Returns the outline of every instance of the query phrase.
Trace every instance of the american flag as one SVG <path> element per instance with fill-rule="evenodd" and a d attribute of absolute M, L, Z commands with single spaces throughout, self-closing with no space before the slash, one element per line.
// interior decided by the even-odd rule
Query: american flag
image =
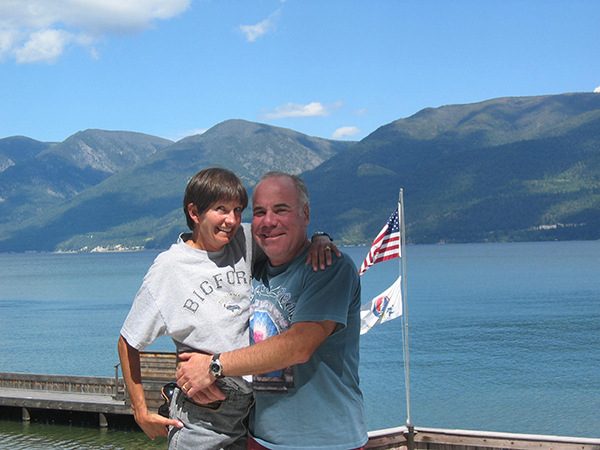
<path fill-rule="evenodd" d="M 376 263 L 399 257 L 400 257 L 400 237 L 399 224 L 398 207 L 396 209 L 375 239 L 371 247 L 369 252 L 361 266 L 358 274 L 361 275 L 371 266 Z"/>

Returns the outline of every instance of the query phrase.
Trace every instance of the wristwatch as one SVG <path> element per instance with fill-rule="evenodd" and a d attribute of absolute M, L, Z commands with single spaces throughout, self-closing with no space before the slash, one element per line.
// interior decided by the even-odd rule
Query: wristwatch
<path fill-rule="evenodd" d="M 224 378 L 223 372 L 223 368 L 219 360 L 220 354 L 217 354 L 213 355 L 212 360 L 209 366 L 209 371 L 211 375 L 218 379 Z"/>
<path fill-rule="evenodd" d="M 326 236 L 331 240 L 329 241 L 333 242 L 333 240 L 326 232 L 320 231 L 316 231 L 311 237 L 311 242 L 315 237 L 322 236 Z"/>

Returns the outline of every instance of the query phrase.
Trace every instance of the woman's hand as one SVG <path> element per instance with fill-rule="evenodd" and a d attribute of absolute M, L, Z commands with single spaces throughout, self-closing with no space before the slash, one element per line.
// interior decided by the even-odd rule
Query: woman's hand
<path fill-rule="evenodd" d="M 330 239 L 327 235 L 319 235 L 313 237 L 312 242 L 309 248 L 306 264 L 312 263 L 313 269 L 315 271 L 325 269 L 326 265 L 328 266 L 332 264 L 332 253 L 335 253 L 337 257 L 341 257 L 341 253 L 335 244 Z"/>
<path fill-rule="evenodd" d="M 179 428 L 183 428 L 184 426 L 183 422 L 166 418 L 160 415 L 150 413 L 147 409 L 143 412 L 134 412 L 134 417 L 136 422 L 148 437 L 153 440 L 158 436 L 168 436 L 168 427 L 173 426 Z"/>

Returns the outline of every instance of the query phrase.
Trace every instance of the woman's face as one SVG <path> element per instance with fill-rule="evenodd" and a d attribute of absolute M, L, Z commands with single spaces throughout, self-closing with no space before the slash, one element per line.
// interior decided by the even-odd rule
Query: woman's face
<path fill-rule="evenodd" d="M 218 201 L 201 214 L 191 215 L 196 223 L 196 227 L 192 238 L 197 247 L 203 250 L 210 251 L 221 251 L 225 245 L 229 243 L 234 236 L 241 222 L 241 216 L 243 208 L 240 202 L 234 201 Z"/>

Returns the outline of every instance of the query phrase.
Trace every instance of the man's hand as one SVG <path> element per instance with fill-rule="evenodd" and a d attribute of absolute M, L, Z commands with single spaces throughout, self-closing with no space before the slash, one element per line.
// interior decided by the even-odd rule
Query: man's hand
<path fill-rule="evenodd" d="M 143 412 L 134 412 L 134 417 L 137 423 L 147 436 L 153 440 L 158 436 L 168 436 L 168 426 L 173 426 L 179 428 L 183 428 L 184 426 L 183 422 L 166 418 L 160 415 L 150 413 L 147 409 Z"/>
<path fill-rule="evenodd" d="M 215 402 L 224 400 L 226 396 L 223 393 L 215 384 L 213 384 L 197 392 L 193 395 L 193 399 L 196 403 L 203 404 L 207 404 Z"/>
<path fill-rule="evenodd" d="M 225 399 L 225 395 L 215 386 L 210 389 L 205 389 L 212 385 L 216 379 L 209 373 L 209 366 L 212 359 L 212 355 L 191 352 L 179 354 L 178 358 L 185 363 L 179 365 L 176 375 L 178 385 L 187 396 L 192 398 L 199 403 L 207 403 Z M 196 393 L 201 401 L 196 400 Z"/>
<path fill-rule="evenodd" d="M 337 257 L 341 257 L 341 253 L 335 244 L 330 240 L 328 236 L 316 236 L 313 240 L 309 248 L 306 264 L 309 265 L 312 261 L 313 270 L 316 271 L 319 269 L 324 270 L 326 266 L 332 265 L 332 253 L 336 253 Z"/>

